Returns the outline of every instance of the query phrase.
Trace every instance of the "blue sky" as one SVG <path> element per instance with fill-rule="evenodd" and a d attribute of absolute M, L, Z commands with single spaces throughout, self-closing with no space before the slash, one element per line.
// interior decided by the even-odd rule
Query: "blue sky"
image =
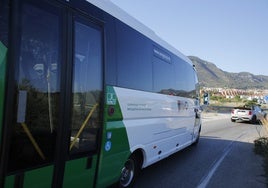
<path fill-rule="evenodd" d="M 268 0 L 134 0 L 110 0 L 115 4 L 153 30 L 158 35 L 180 51 L 186 55 L 193 55 L 215 64 L 221 69 L 225 71 L 238 73 L 239 72 L 249 72 L 258 75 L 268 75 Z"/>

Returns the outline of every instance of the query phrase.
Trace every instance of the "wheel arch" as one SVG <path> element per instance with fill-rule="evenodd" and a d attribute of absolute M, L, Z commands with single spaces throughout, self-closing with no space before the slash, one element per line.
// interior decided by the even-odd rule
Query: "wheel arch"
<path fill-rule="evenodd" d="M 145 152 L 142 148 L 138 148 L 136 149 L 132 152 L 130 156 L 135 156 L 136 159 L 138 159 L 140 169 L 142 169 L 144 165 L 145 158 L 146 154 L 145 156 Z"/>

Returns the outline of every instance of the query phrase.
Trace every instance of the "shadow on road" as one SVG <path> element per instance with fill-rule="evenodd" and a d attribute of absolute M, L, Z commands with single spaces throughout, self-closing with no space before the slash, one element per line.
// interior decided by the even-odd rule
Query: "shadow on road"
<path fill-rule="evenodd" d="M 164 187 L 174 187 L 195 188 L 203 182 L 215 167 L 215 165 L 225 153 L 227 147 L 231 147 L 229 151 L 216 169 L 207 183 L 207 187 L 218 187 L 216 188 L 225 187 L 266 187 L 265 180 L 263 176 L 264 172 L 262 166 L 262 158 L 254 153 L 253 148 L 253 144 L 251 143 L 227 140 L 223 140 L 217 137 L 201 137 L 198 145 L 189 147 L 153 165 L 148 167 L 143 170 L 135 185 L 136 188 L 151 187 L 157 188 Z"/>

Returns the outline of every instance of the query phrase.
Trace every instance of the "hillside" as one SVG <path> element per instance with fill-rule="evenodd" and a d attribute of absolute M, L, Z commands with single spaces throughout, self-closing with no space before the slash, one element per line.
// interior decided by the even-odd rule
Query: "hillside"
<path fill-rule="evenodd" d="M 268 89 L 268 76 L 258 75 L 254 75 L 248 72 L 232 73 L 227 72 L 220 69 L 214 64 L 206 61 L 194 56 L 189 56 L 189 57 L 195 66 L 196 68 L 199 79 L 200 85 L 206 87 L 224 87 L 240 89 Z"/>

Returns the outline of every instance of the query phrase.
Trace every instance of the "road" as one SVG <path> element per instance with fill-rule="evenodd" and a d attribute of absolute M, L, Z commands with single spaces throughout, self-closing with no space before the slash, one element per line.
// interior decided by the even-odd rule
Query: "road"
<path fill-rule="evenodd" d="M 228 115 L 219 115 L 215 116 L 204 117 L 200 141 L 198 145 L 189 147 L 155 164 L 144 169 L 138 179 L 134 187 L 137 188 L 163 188 L 176 188 L 180 187 L 187 188 L 204 188 L 202 187 L 211 188 L 227 188 L 237 187 L 250 188 L 262 188 L 266 187 L 264 175 L 264 171 L 262 165 L 262 158 L 254 153 L 253 148 L 253 142 L 260 134 L 264 134 L 261 131 L 262 127 L 259 125 L 255 125 L 244 123 L 232 123 Z"/>

